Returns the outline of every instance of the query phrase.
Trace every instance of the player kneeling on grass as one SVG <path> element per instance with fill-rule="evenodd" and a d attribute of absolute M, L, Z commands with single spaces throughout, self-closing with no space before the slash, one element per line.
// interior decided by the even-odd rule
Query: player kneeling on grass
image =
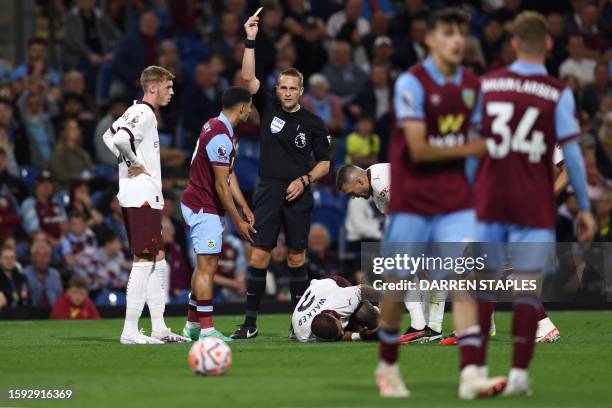
<path fill-rule="evenodd" d="M 341 277 L 331 275 L 320 279 L 313 279 L 295 309 L 292 316 L 292 324 L 296 338 L 299 342 L 324 341 L 344 341 L 377 340 L 378 310 L 369 301 L 378 301 L 379 295 L 375 289 L 366 285 L 351 286 L 347 280 Z"/>
<path fill-rule="evenodd" d="M 182 334 L 194 340 L 210 337 L 216 337 L 228 342 L 233 342 L 232 338 L 225 336 L 213 327 L 213 298 L 214 276 L 217 269 L 222 245 L 222 236 L 224 228 L 224 214 L 227 212 L 235 226 L 239 236 L 246 241 L 252 242 L 251 234 L 255 232 L 253 225 L 255 219 L 241 191 L 235 174 L 233 170 L 237 139 L 234 132 L 235 127 L 247 120 L 252 109 L 251 94 L 247 89 L 239 87 L 229 87 L 222 96 L 222 111 L 219 116 L 209 119 L 203 126 L 193 154 L 189 175 L 188 185 L 181 198 L 181 208 L 183 216 L 190 229 L 190 234 L 197 257 L 197 264 L 191 282 L 192 291 L 189 302 L 188 319 Z M 247 221 L 243 220 L 235 205 L 234 201 L 240 206 Z"/>

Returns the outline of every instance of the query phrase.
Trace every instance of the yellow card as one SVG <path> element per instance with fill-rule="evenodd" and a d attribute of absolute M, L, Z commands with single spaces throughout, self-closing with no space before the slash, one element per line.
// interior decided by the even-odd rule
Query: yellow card
<path fill-rule="evenodd" d="M 259 7 L 253 15 L 254 16 L 258 16 L 258 15 L 262 10 L 264 7 L 262 6 L 260 7 Z"/>

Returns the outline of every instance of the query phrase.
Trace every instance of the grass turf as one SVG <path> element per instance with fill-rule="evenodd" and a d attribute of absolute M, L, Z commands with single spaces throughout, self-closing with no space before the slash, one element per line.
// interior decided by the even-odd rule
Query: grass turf
<path fill-rule="evenodd" d="M 550 315 L 560 329 L 563 339 L 557 344 L 538 345 L 531 370 L 534 395 L 530 397 L 467 402 L 457 400 L 458 348 L 432 345 L 406 345 L 401 347 L 401 370 L 412 395 L 410 399 L 383 400 L 378 397 L 373 372 L 377 359 L 377 345 L 373 343 L 323 343 L 299 344 L 287 340 L 288 315 L 260 316 L 260 335 L 255 339 L 232 343 L 234 364 L 226 376 L 205 378 L 194 375 L 189 369 L 186 358 L 189 345 L 123 346 L 117 341 L 123 321 L 113 320 L 74 322 L 42 321 L 0 321 L 0 406 L 133 407 L 179 406 L 228 407 L 447 407 L 451 406 L 512 407 L 609 407 L 611 394 L 610 381 L 612 370 L 612 311 L 595 312 L 557 312 Z M 510 313 L 496 313 L 497 335 L 491 341 L 489 353 L 492 375 L 506 375 L 510 362 Z M 70 401 L 19 401 L 6 399 L 8 388 L 72 388 L 75 394 Z M 237 315 L 215 318 L 217 328 L 229 334 L 241 320 Z M 168 324 L 176 329 L 183 325 L 183 318 L 169 318 Z M 140 326 L 151 327 L 146 319 Z M 445 326 L 452 321 L 447 314 Z"/>

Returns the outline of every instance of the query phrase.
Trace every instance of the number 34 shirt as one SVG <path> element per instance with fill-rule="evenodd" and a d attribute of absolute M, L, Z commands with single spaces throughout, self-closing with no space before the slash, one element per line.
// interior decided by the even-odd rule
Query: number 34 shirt
<path fill-rule="evenodd" d="M 289 181 L 306 174 L 313 166 L 314 162 L 330 160 L 330 149 L 331 137 L 322 119 L 313 113 L 302 107 L 295 112 L 285 112 L 276 97 L 260 85 L 258 92 L 253 95 L 253 102 L 260 115 L 260 134 L 261 151 L 259 173 L 260 177 Z"/>

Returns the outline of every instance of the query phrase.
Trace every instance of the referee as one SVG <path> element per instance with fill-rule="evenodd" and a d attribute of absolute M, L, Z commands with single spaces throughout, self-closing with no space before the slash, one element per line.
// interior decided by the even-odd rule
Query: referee
<path fill-rule="evenodd" d="M 276 246 L 279 232 L 283 228 L 288 249 L 287 262 L 291 277 L 290 286 L 293 308 L 309 285 L 304 263 L 313 206 L 311 183 L 327 174 L 330 167 L 330 134 L 321 118 L 299 106 L 299 99 L 303 92 L 303 76 L 297 69 L 292 68 L 282 71 L 277 79 L 276 96 L 267 91 L 255 76 L 255 47 L 259 18 L 252 15 L 244 25 L 247 36 L 242 65 L 242 77 L 253 97 L 253 102 L 260 116 L 259 136 L 261 145 L 261 155 L 259 171 L 259 181 L 253 200 L 256 233 L 254 240 L 247 277 L 247 300 L 245 321 L 230 337 L 237 339 L 249 339 L 257 336 L 256 320 L 261 299 L 265 291 L 266 275 L 271 256 L 270 252 Z"/>

